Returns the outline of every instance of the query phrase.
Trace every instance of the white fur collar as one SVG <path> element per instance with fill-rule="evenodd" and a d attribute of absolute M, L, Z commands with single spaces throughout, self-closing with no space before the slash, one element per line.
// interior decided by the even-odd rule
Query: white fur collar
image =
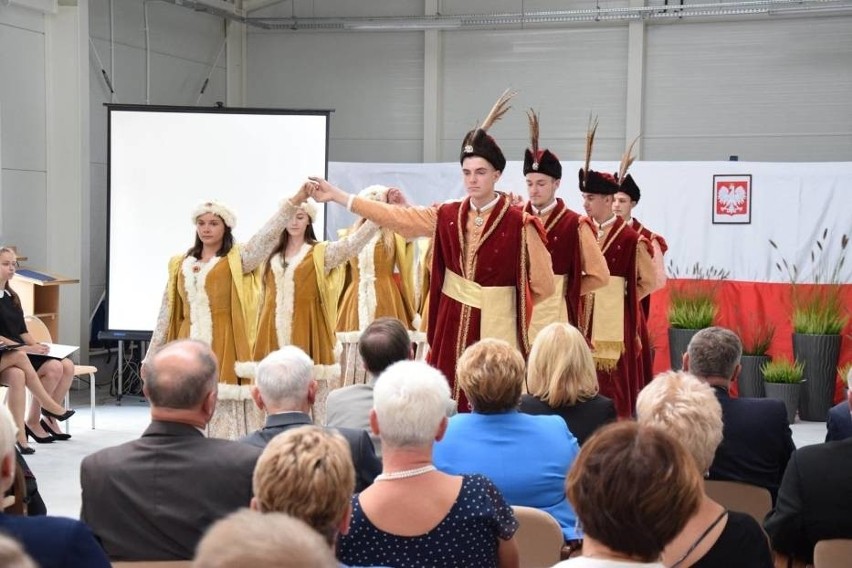
<path fill-rule="evenodd" d="M 375 259 L 376 247 L 382 235 L 381 231 L 376 233 L 358 253 L 359 270 L 360 274 L 358 286 L 358 316 L 359 330 L 363 331 L 375 318 L 377 303 L 375 284 Z"/>
<path fill-rule="evenodd" d="M 214 257 L 205 263 L 201 263 L 192 256 L 187 256 L 182 263 L 182 270 L 184 277 L 184 285 L 188 300 L 190 311 L 190 338 L 206 342 L 208 345 L 212 345 L 213 326 L 209 300 L 205 287 L 206 279 L 209 273 L 217 264 L 221 257 Z"/>

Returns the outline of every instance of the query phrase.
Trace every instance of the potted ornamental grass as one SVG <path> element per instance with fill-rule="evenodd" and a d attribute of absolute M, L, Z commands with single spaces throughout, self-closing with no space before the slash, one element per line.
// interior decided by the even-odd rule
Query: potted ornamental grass
<path fill-rule="evenodd" d="M 804 364 L 798 361 L 790 361 L 786 359 L 777 359 L 766 362 L 762 368 L 766 397 L 784 402 L 787 412 L 788 423 L 792 424 L 795 420 L 796 413 L 799 406 L 802 387 L 804 383 Z"/>
<path fill-rule="evenodd" d="M 801 267 L 782 258 L 776 267 L 792 285 L 792 297 L 793 351 L 795 358 L 803 363 L 807 384 L 802 390 L 799 413 L 800 419 L 812 421 L 826 421 L 829 408 L 833 405 L 836 371 L 838 365 L 842 338 L 842 332 L 849 320 L 849 307 L 843 302 L 843 284 L 850 280 L 849 270 L 845 266 L 845 260 L 848 249 L 849 239 L 845 234 L 840 237 L 838 251 L 834 250 L 826 228 L 817 240 L 809 255 L 810 262 Z M 770 240 L 770 245 L 778 251 L 778 245 Z"/>
<path fill-rule="evenodd" d="M 761 398 L 765 397 L 764 379 L 762 369 L 764 365 L 770 361 L 768 351 L 775 334 L 775 326 L 770 322 L 756 322 L 752 321 L 750 325 L 736 331 L 742 342 L 741 370 L 738 381 L 738 392 L 740 397 Z"/>
<path fill-rule="evenodd" d="M 670 363 L 672 370 L 680 370 L 682 366 L 682 358 L 692 337 L 700 330 L 712 326 L 718 313 L 717 295 L 722 283 L 728 276 L 728 271 L 710 266 L 704 267 L 697 263 L 682 276 L 680 270 L 670 263 L 669 268 L 670 279 L 668 283 L 669 295 L 669 305 L 668 310 Z"/>

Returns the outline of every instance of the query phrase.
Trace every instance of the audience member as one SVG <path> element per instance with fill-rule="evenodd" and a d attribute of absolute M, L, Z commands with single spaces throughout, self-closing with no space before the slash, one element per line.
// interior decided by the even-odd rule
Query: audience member
<path fill-rule="evenodd" d="M 584 446 L 568 478 L 567 491 L 584 531 L 583 556 L 561 562 L 555 567 L 588 568 L 610 568 L 644 566 L 648 568 L 664 568 L 660 560 L 664 549 L 681 531 L 698 509 L 702 498 L 702 481 L 694 462 L 682 445 L 660 429 L 624 421 L 605 426 L 595 433 Z"/>
<path fill-rule="evenodd" d="M 369 415 L 373 405 L 373 392 L 376 379 L 386 368 L 394 363 L 412 358 L 412 348 L 409 334 L 402 322 L 391 317 L 382 317 L 371 322 L 361 334 L 358 349 L 368 376 L 367 384 L 356 384 L 337 389 L 329 393 L 326 404 L 326 426 L 338 428 L 356 428 L 370 432 Z M 374 434 L 372 438 L 377 456 L 381 457 L 381 439 Z"/>
<path fill-rule="evenodd" d="M 841 441 L 805 446 L 795 451 L 788 464 L 782 480 L 774 510 L 765 518 L 764 527 L 770 538 L 774 550 L 807 563 L 813 563 L 813 549 L 818 541 L 830 539 L 852 539 L 852 486 L 849 481 L 852 468 L 852 437 Z"/>
<path fill-rule="evenodd" d="M 352 499 L 353 511 L 350 531 L 338 541 L 338 558 L 344 563 L 357 565 L 471 567 L 518 566 L 518 551 L 513 537 L 518 525 L 510 506 L 505 502 L 499 490 L 482 475 L 453 476 L 437 471 L 432 462 L 432 443 L 441 439 L 447 427 L 446 407 L 450 397 L 449 385 L 441 372 L 423 363 L 403 361 L 390 366 L 375 384 L 373 409 L 370 414 L 371 428 L 381 436 L 384 450 L 383 472 L 372 486 Z"/>
<path fill-rule="evenodd" d="M 829 410 L 826 427 L 827 427 L 826 442 L 843 440 L 852 436 L 852 368 L 851 366 L 846 376 L 847 388 L 847 398 Z"/>
<path fill-rule="evenodd" d="M 541 330 L 533 343 L 527 366 L 527 389 L 529 393 L 521 397 L 520 410 L 528 414 L 561 416 L 580 445 L 600 426 L 616 420 L 614 401 L 599 394 L 597 375 L 591 351 L 585 338 L 576 327 L 565 323 L 552 323 Z"/>
<path fill-rule="evenodd" d="M 12 538 L 19 542 L 36 563 L 42 568 L 63 568 L 70 565 L 98 568 L 109 568 L 110 562 L 89 528 L 79 521 L 65 518 L 42 516 L 32 517 L 8 515 L 0 512 L 0 533 Z M 13 484 L 16 471 L 16 456 L 15 451 L 16 429 L 13 418 L 6 407 L 0 405 L 0 495 L 4 494 Z M 0 554 L 0 566 L 19 566 L 23 568 L 34 565 L 20 561 L 21 555 L 6 547 Z M 15 557 L 19 559 L 17 564 L 13 564 Z"/>
<path fill-rule="evenodd" d="M 39 568 L 29 555 L 23 549 L 20 544 L 11 537 L 0 534 L 0 565 L 4 568 Z"/>
<path fill-rule="evenodd" d="M 710 468 L 709 478 L 742 482 L 767 488 L 770 492 L 774 502 L 783 473 L 791 454 L 795 449 L 783 402 L 771 399 L 733 398 L 729 396 L 730 384 L 738 378 L 741 368 L 742 345 L 739 338 L 730 330 L 718 326 L 700 330 L 689 343 L 687 352 L 683 358 L 683 369 L 709 384 L 713 388 L 722 408 L 723 426 L 723 437 Z"/>
<path fill-rule="evenodd" d="M 250 507 L 261 512 L 282 512 L 304 521 L 324 537 L 333 548 L 340 533 L 347 533 L 351 516 L 351 499 L 355 485 L 355 476 L 349 448 L 344 438 L 333 431 L 327 431 L 317 426 L 303 426 L 286 432 L 276 437 L 267 445 L 256 466 L 253 479 L 254 496 Z"/>
<path fill-rule="evenodd" d="M 566 541 L 570 544 L 580 538 L 575 515 L 565 495 L 566 476 L 579 451 L 578 443 L 560 416 L 535 416 L 521 413 L 517 410 L 524 379 L 524 361 L 520 353 L 506 342 L 498 339 L 483 339 L 467 348 L 459 359 L 456 378 L 471 405 L 472 413 L 452 416 L 444 438 L 435 445 L 434 455 L 435 465 L 442 471 L 455 474 L 478 473 L 490 479 L 503 494 L 509 504 L 534 507 L 550 514 L 559 522 Z"/>
<path fill-rule="evenodd" d="M 300 520 L 281 513 L 262 514 L 256 511 L 240 510 L 215 523 L 207 532 L 199 543 L 195 558 L 192 564 L 193 568 L 305 568 L 338 568 L 339 564 L 321 536 Z"/>
<path fill-rule="evenodd" d="M 112 560 L 176 560 L 191 559 L 196 546 L 209 525 L 250 502 L 252 471 L 261 452 L 258 448 L 233 441 L 205 437 L 203 432 L 216 408 L 218 371 L 216 357 L 206 344 L 193 340 L 181 340 L 168 344 L 155 354 L 145 368 L 143 391 L 150 403 L 152 422 L 140 439 L 94 453 L 83 460 L 81 467 L 82 502 L 81 519 L 90 524 Z"/>
<path fill-rule="evenodd" d="M 314 361 L 296 346 L 286 346 L 267 355 L 257 366 L 256 383 L 252 388 L 252 395 L 257 406 L 267 414 L 265 426 L 240 440 L 262 449 L 275 437 L 287 430 L 313 424 L 310 413 L 315 400 L 318 386 L 312 375 Z M 373 445 L 367 432 L 361 429 L 338 428 L 339 432 L 348 442 L 356 472 L 356 491 L 360 492 L 371 484 L 381 470 L 381 464 L 375 453 Z"/>
<path fill-rule="evenodd" d="M 722 437 L 722 410 L 711 387 L 686 373 L 670 371 L 658 376 L 641 391 L 637 399 L 637 417 L 640 424 L 658 427 L 681 442 L 694 459 L 700 472 L 707 472 Z M 688 567 L 747 566 L 751 568 L 772 568 L 773 564 L 768 542 L 759 524 L 750 515 L 727 510 L 704 493 L 697 512 L 691 517 L 682 531 L 665 549 L 662 557 L 665 565 L 671 567 Z"/>

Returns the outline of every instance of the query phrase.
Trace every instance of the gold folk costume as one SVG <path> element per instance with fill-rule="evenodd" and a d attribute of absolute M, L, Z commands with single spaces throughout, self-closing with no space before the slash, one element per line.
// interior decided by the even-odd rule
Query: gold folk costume
<path fill-rule="evenodd" d="M 211 437 L 236 438 L 263 425 L 262 416 L 254 410 L 249 391 L 250 373 L 242 363 L 250 360 L 256 332 L 260 283 L 257 270 L 275 247 L 278 237 L 296 208 L 289 201 L 245 244 L 235 244 L 225 257 L 214 257 L 205 263 L 186 254 L 173 257 L 168 265 L 168 281 L 146 359 L 170 341 L 189 338 L 205 342 L 211 347 L 219 362 L 219 392 L 216 412 L 207 429 Z M 222 204 L 211 201 L 200 204 L 192 214 L 193 223 L 201 214 L 212 213 L 218 215 L 233 230 L 237 221 L 232 211 Z"/>

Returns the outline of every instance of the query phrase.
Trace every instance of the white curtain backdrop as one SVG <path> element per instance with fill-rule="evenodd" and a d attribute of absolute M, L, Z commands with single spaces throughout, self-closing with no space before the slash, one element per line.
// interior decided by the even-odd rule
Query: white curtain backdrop
<path fill-rule="evenodd" d="M 785 282 L 787 277 L 774 266 L 784 260 L 799 267 L 803 282 L 813 281 L 811 251 L 819 252 L 815 244 L 826 228 L 828 232 L 824 262 L 829 269 L 834 267 L 840 254 L 842 234 L 852 237 L 852 162 L 824 163 L 675 162 L 636 162 L 630 169 L 643 195 L 633 214 L 647 227 L 665 237 L 669 245 L 666 262 L 678 268 L 682 276 L 696 263 L 730 271 L 729 280 L 764 282 Z M 373 184 L 401 187 L 412 204 L 427 205 L 465 196 L 459 163 L 395 164 L 330 162 L 329 181 L 351 193 Z M 747 224 L 713 224 L 713 175 L 751 175 L 751 222 Z M 582 201 L 577 184 L 577 172 L 582 162 L 563 162 L 563 181 L 558 193 L 574 211 L 582 213 Z M 526 195 L 521 161 L 509 162 L 497 188 Z M 329 206 L 327 213 L 329 235 L 353 222 L 354 217 L 339 206 Z M 591 169 L 613 172 L 619 167 L 616 162 L 595 162 Z M 848 260 L 841 271 L 841 281 L 852 283 L 852 260 Z M 769 245 L 770 238 L 779 246 L 777 251 Z"/>

